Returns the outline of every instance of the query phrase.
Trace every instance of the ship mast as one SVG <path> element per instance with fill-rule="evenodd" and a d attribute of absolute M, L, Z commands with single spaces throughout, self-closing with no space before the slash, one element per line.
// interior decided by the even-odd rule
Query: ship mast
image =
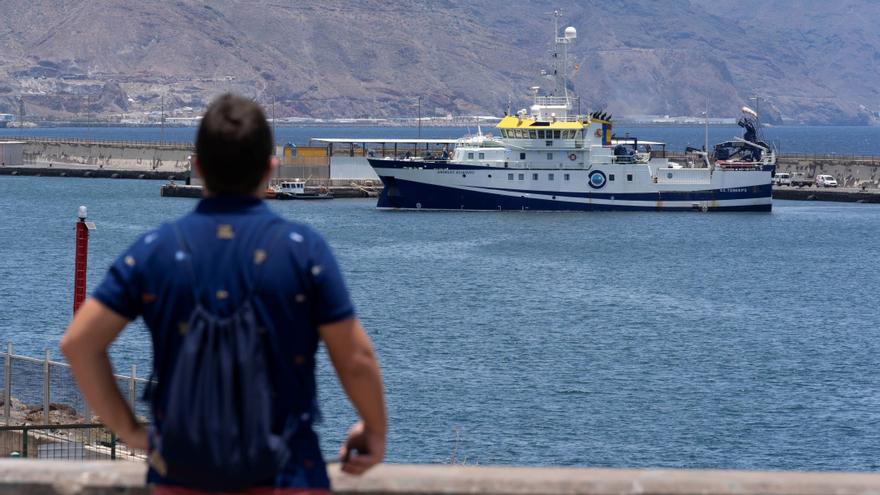
<path fill-rule="evenodd" d="M 559 19 L 562 15 L 560 10 L 556 9 L 553 13 L 554 21 L 554 53 L 553 51 L 555 88 L 554 95 L 564 97 L 569 104 L 569 100 L 570 96 L 568 92 L 567 75 L 568 68 L 567 57 L 568 45 L 572 44 L 576 38 L 576 31 L 572 26 L 565 29 L 563 36 L 559 37 Z"/>

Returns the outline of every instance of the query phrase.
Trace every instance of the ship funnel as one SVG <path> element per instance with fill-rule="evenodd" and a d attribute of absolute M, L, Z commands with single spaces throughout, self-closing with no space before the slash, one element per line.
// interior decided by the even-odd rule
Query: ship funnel
<path fill-rule="evenodd" d="M 564 38 L 568 40 L 573 40 L 577 38 L 577 32 L 575 28 L 570 26 L 564 30 Z"/>

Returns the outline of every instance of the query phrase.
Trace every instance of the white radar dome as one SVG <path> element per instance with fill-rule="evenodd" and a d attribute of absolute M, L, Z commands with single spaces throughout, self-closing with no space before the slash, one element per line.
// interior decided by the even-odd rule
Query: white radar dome
<path fill-rule="evenodd" d="M 744 106 L 743 108 L 742 106 L 742 112 L 751 116 L 757 118 L 757 114 L 755 111 L 748 107 Z"/>
<path fill-rule="evenodd" d="M 576 39 L 577 37 L 577 32 L 575 28 L 570 26 L 565 29 L 564 33 L 564 37 L 567 39 Z"/>

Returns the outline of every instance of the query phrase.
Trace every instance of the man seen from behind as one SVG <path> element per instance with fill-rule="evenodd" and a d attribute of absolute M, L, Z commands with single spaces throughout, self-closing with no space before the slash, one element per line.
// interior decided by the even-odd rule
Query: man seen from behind
<path fill-rule="evenodd" d="M 75 315 L 60 344 L 90 408 L 130 447 L 150 450 L 148 479 L 157 494 L 220 492 L 269 493 L 326 493 L 330 486 L 313 425 L 320 415 L 316 402 L 315 357 L 319 341 L 323 341 L 343 387 L 361 418 L 351 429 L 340 451 L 343 472 L 361 474 L 382 460 L 385 448 L 386 418 L 380 371 L 369 340 L 356 315 L 337 263 L 323 237 L 305 225 L 282 219 L 260 200 L 273 169 L 271 130 L 261 109 L 251 100 L 227 94 L 212 102 L 199 127 L 193 166 L 204 180 L 205 196 L 191 213 L 142 236 L 114 262 L 103 281 Z M 107 350 L 126 325 L 140 315 L 150 331 L 153 348 L 153 383 L 148 393 L 153 419 L 149 431 L 140 425 L 115 384 Z"/>

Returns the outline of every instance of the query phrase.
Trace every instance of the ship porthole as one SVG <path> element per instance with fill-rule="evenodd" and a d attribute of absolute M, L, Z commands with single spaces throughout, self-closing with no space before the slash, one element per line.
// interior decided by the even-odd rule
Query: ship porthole
<path fill-rule="evenodd" d="M 417 209 L 421 209 L 422 206 L 420 202 L 418 203 L 416 203 L 416 207 Z"/>
<path fill-rule="evenodd" d="M 465 178 L 466 178 L 466 174 L 462 174 L 462 177 Z"/>

